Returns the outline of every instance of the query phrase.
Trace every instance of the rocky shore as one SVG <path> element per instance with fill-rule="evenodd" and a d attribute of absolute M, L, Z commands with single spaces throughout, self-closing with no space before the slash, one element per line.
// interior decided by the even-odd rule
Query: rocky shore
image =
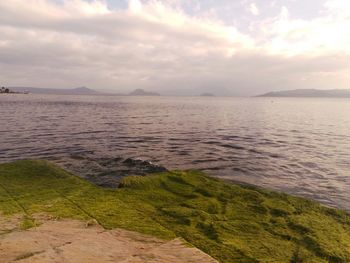
<path fill-rule="evenodd" d="M 229 183 L 209 177 L 203 173 L 196 171 L 169 171 L 142 176 L 147 171 L 161 169 L 141 160 L 124 159 L 109 161 L 103 159 L 93 161 L 82 158 L 80 164 L 83 168 L 79 177 L 72 174 L 73 170 L 80 167 L 70 166 L 71 171 L 67 172 L 55 164 L 41 160 L 24 160 L 0 165 L 0 258 L 10 262 L 14 261 L 27 262 L 56 262 L 52 259 L 58 258 L 63 262 L 117 262 L 118 257 L 126 259 L 122 262 L 212 262 L 212 258 L 221 262 L 313 262 L 317 263 L 342 262 L 350 262 L 350 216 L 347 212 L 322 206 L 317 202 L 251 186 Z M 112 169 L 114 174 L 106 174 L 107 178 L 117 177 L 110 185 L 108 180 L 100 181 L 89 175 L 108 171 Z M 115 176 L 121 171 L 114 167 L 120 163 L 132 175 L 121 177 Z M 186 249 L 186 244 L 196 247 L 202 251 Z M 100 187 L 90 182 L 94 180 L 102 186 L 107 182 L 106 187 Z M 95 177 L 104 177 L 103 173 Z M 141 174 L 135 176 L 138 170 Z M 81 179 L 85 176 L 89 180 Z"/>
<path fill-rule="evenodd" d="M 75 220 L 55 220 L 49 219 L 43 220 L 41 217 L 41 224 L 38 226 L 26 231 L 14 230 L 4 234 L 0 238 L 0 256 L 1 262 L 38 263 L 42 262 L 59 263 L 66 262 L 70 263 L 121 262 L 140 263 L 144 262 L 161 263 L 167 262 L 178 263 L 188 262 L 215 263 L 215 260 L 198 249 L 189 246 L 182 240 L 178 238 L 168 241 L 121 229 L 107 230 L 96 224 L 88 225 L 84 222 Z M 5 226 L 0 222 L 0 228 Z"/>
<path fill-rule="evenodd" d="M 154 173 L 167 172 L 168 170 L 164 167 L 146 160 L 136 158 L 110 157 L 97 157 L 92 155 L 88 155 L 73 155 L 54 160 L 53 161 L 61 167 L 75 175 L 87 180 L 96 185 L 108 188 L 117 188 L 124 177 L 133 175 L 138 176 L 143 176 Z"/>

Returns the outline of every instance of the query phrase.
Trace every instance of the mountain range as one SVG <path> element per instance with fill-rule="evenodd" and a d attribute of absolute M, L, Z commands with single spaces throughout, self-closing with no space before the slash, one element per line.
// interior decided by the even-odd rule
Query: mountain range
<path fill-rule="evenodd" d="M 257 96 L 260 97 L 314 97 L 323 98 L 321 97 L 328 98 L 350 98 L 350 89 L 333 89 L 329 90 L 309 89 L 294 89 L 296 90 L 278 91 L 270 92 Z"/>
<path fill-rule="evenodd" d="M 66 95 L 95 95 L 102 94 L 99 92 L 85 87 L 81 87 L 70 89 L 56 89 L 46 88 L 26 87 L 10 87 L 10 91 L 11 90 L 15 92 L 21 92 L 21 93 L 25 92 L 33 94 L 47 94 Z"/>
<path fill-rule="evenodd" d="M 153 92 L 148 92 L 142 89 L 136 89 L 128 94 L 100 92 L 86 87 L 81 87 L 69 89 L 56 89 L 46 88 L 26 87 L 9 87 L 10 90 L 14 92 L 24 93 L 37 94 L 45 94 L 66 95 L 104 95 L 125 96 L 159 96 L 160 94 Z"/>

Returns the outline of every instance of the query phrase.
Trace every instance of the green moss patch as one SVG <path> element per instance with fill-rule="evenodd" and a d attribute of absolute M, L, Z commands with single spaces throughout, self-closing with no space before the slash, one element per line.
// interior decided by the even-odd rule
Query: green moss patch
<path fill-rule="evenodd" d="M 35 225 L 30 215 L 44 212 L 59 218 L 74 218 L 88 221 L 95 220 L 104 227 L 108 229 L 119 227 L 167 239 L 178 236 L 222 262 L 350 262 L 350 216 L 346 212 L 324 207 L 313 201 L 251 187 L 226 183 L 209 177 L 202 173 L 194 171 L 172 172 L 142 177 L 126 177 L 121 184 L 122 188 L 113 190 L 97 187 L 68 173 L 54 165 L 44 161 L 34 160 L 0 164 L 0 211 L 6 215 L 22 213 L 25 217 L 21 228 L 28 228 Z"/>

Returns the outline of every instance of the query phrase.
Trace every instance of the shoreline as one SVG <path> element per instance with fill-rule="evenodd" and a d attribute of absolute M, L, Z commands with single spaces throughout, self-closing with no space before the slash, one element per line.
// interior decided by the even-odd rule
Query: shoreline
<path fill-rule="evenodd" d="M 154 173 L 169 171 L 167 167 L 151 162 L 146 159 L 120 156 L 114 157 L 107 156 L 97 157 L 93 155 L 72 155 L 68 156 L 46 158 L 42 159 L 52 162 L 71 173 L 96 185 L 108 188 L 117 188 L 121 180 L 126 176 L 135 175 L 142 176 Z M 239 184 L 237 185 L 261 189 L 290 195 L 311 200 L 317 202 L 326 207 L 343 210 L 350 213 L 350 209 L 343 207 L 339 204 L 330 201 L 326 199 L 320 200 L 311 195 L 302 194 L 297 192 L 275 186 L 261 185 L 241 180 L 233 179 L 226 176 L 215 175 L 215 171 L 209 171 L 198 169 L 186 169 L 182 171 L 199 171 L 209 175 L 210 177 L 218 179 L 228 183 Z M 10 162 L 25 160 L 28 159 L 16 159 L 16 160 L 4 162 L 0 162 L 0 165 Z"/>

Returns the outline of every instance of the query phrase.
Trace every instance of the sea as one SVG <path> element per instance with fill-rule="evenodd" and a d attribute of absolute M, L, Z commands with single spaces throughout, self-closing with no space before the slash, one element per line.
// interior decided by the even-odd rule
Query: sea
<path fill-rule="evenodd" d="M 2 94 L 0 98 L 0 163 L 29 158 L 41 158 L 53 160 L 73 155 L 82 156 L 138 158 L 162 165 L 170 169 L 199 169 L 215 177 L 259 186 L 317 200 L 325 205 L 344 209 L 350 211 L 350 99 L 320 98 L 279 98 L 199 97 L 161 97 L 100 96 L 43 95 L 27 94 Z"/>

